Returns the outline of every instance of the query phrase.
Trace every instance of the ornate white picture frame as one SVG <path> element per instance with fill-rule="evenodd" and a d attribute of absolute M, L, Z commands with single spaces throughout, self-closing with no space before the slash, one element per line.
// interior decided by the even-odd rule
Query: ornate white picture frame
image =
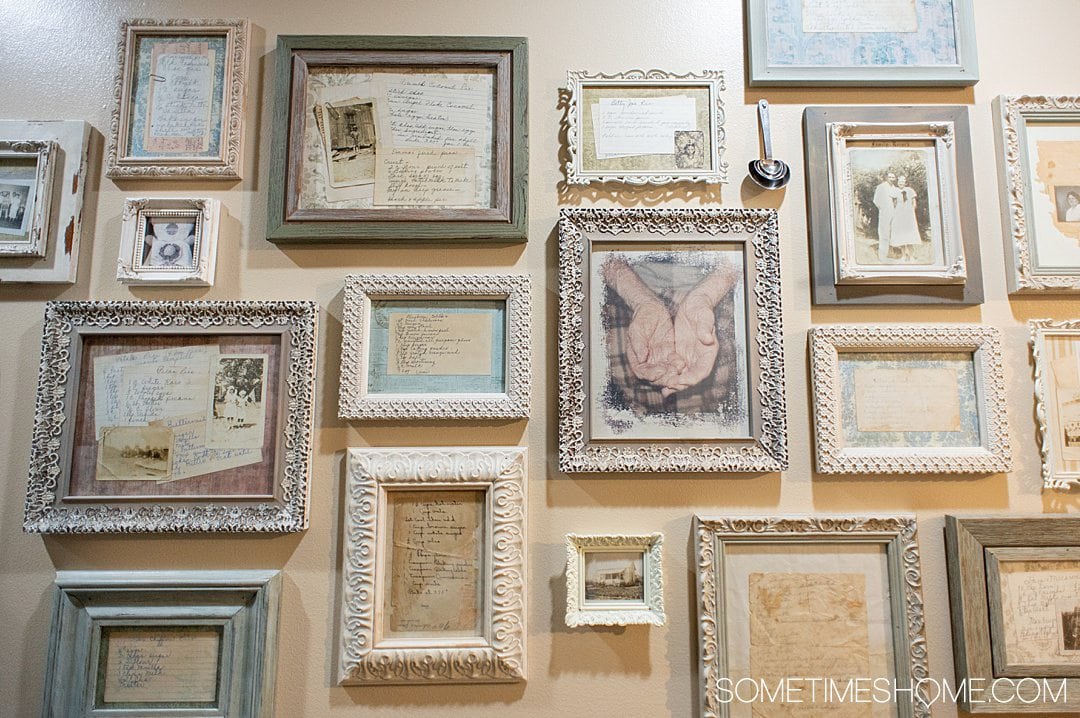
<path fill-rule="evenodd" d="M 561 209 L 559 224 L 559 469 L 565 472 L 772 472 L 788 467 L 777 218 L 775 210 L 736 209 L 598 209 Z M 640 332 L 635 317 L 646 317 L 657 326 L 656 333 Z M 656 346 L 648 351 L 636 346 L 651 335 Z M 698 334 L 687 332 L 691 325 L 700 327 Z"/>
<path fill-rule="evenodd" d="M 345 289 L 339 419 L 416 419 L 423 418 L 512 419 L 529 417 L 531 385 L 531 317 L 529 277 L 523 275 L 347 275 Z"/>
<path fill-rule="evenodd" d="M 0 257 L 45 257 L 46 242 L 53 201 L 54 177 L 59 149 L 55 140 L 7 140 L 0 137 Z M 32 161 L 33 167 L 27 166 Z"/>
<path fill-rule="evenodd" d="M 215 273 L 218 235 L 222 206 L 219 200 L 206 198 L 177 199 L 163 198 L 127 198 L 124 204 L 120 254 L 118 260 L 117 279 L 126 284 L 169 286 L 174 285 L 213 286 Z"/>
<path fill-rule="evenodd" d="M 629 71 L 610 74 L 569 71 L 566 78 L 569 101 L 568 156 L 565 168 L 567 183 L 573 185 L 609 182 L 620 182 L 633 185 L 663 185 L 678 182 L 726 183 L 728 166 L 723 157 L 725 142 L 723 92 L 724 76 L 722 71 L 712 70 L 681 75 L 654 69 Z M 631 125 L 639 129 L 631 133 Z"/>
<path fill-rule="evenodd" d="M 240 179 L 249 35 L 249 22 L 245 19 L 137 19 L 122 21 L 117 49 L 118 67 L 114 89 L 114 105 L 105 158 L 106 176 L 115 179 Z"/>
<path fill-rule="evenodd" d="M 1076 447 L 1080 444 L 1079 423 L 1080 417 L 1072 407 L 1080 387 L 1080 320 L 1057 321 L 1050 319 L 1029 320 L 1034 370 L 1035 411 L 1039 429 L 1043 485 L 1047 490 L 1068 490 L 1080 484 L 1080 458 Z"/>
<path fill-rule="evenodd" d="M 1080 292 L 1080 208 L 1080 180 L 1080 96 L 1003 95 L 995 98 L 993 105 L 998 138 L 1002 223 L 1009 293 L 1050 292 Z"/>
<path fill-rule="evenodd" d="M 738 680 L 783 676 L 795 678 L 792 694 L 811 705 L 810 685 L 795 677 L 829 676 L 838 659 L 837 648 L 827 651 L 818 635 L 823 631 L 839 632 L 860 624 L 868 629 L 861 642 L 875 641 L 892 659 L 853 668 L 853 676 L 877 676 L 891 664 L 897 702 L 898 715 L 905 718 L 930 718 L 927 680 L 928 670 L 917 525 L 914 517 L 811 517 L 789 516 L 695 517 L 693 528 L 695 555 L 701 716 L 705 718 L 730 718 L 732 688 Z M 805 601 L 824 608 L 811 633 L 805 630 Z M 768 632 L 772 628 L 772 640 L 754 641 L 756 631 Z M 838 649 L 850 658 L 852 646 Z M 839 691 L 847 684 L 838 681 Z"/>
<path fill-rule="evenodd" d="M 1008 471 L 1011 465 L 1000 330 L 983 324 L 833 325 L 811 327 L 809 334 L 817 472 L 832 474 L 972 474 Z"/>
<path fill-rule="evenodd" d="M 524 682 L 526 674 L 526 448 L 441 447 L 388 449 L 353 448 L 348 451 L 345 515 L 342 618 L 337 678 L 340 685 Z M 438 567 L 433 566 L 435 552 L 447 559 Z M 437 606 L 433 591 L 448 593 Z M 413 564 L 396 556 L 398 551 L 415 560 Z M 433 564 L 412 570 L 416 562 Z M 440 530 L 424 530 L 430 523 Z"/>
<path fill-rule="evenodd" d="M 639 535 L 592 535 L 566 534 L 567 563 L 566 568 L 567 601 L 565 622 L 570 627 L 597 625 L 606 626 L 620 626 L 640 624 L 662 626 L 666 621 L 663 598 L 662 533 Z"/>
<path fill-rule="evenodd" d="M 0 254 L 0 283 L 33 283 L 70 284 L 76 281 L 83 216 L 83 198 L 88 179 L 87 169 L 90 139 L 90 124 L 80 121 L 0 121 L 0 140 L 12 148 L 51 147 L 47 164 L 51 165 L 51 180 L 44 177 L 40 153 L 35 174 L 35 214 L 40 210 L 40 233 L 33 243 L 37 248 L 32 255 Z"/>

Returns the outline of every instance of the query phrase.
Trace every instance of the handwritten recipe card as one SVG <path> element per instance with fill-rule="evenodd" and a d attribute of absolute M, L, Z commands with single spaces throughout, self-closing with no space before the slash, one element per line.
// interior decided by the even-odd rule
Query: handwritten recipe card
<path fill-rule="evenodd" d="M 220 634 L 216 629 L 179 630 L 112 628 L 107 631 L 107 646 L 103 692 L 103 702 L 107 704 L 120 703 L 211 703 L 216 701 Z"/>
<path fill-rule="evenodd" d="M 675 132 L 697 130 L 697 113 L 696 98 L 680 95 L 649 98 L 601 98 L 592 107 L 596 155 L 598 159 L 655 154 L 673 155 L 675 151 Z"/>
<path fill-rule="evenodd" d="M 146 124 L 149 129 L 144 144 L 147 150 L 157 152 L 182 152 L 197 154 L 205 152 L 209 144 L 215 53 L 206 42 L 160 43 L 154 46 L 151 57 L 150 85 Z"/>
<path fill-rule="evenodd" d="M 454 313 L 430 313 L 396 312 L 389 315 L 388 373 L 394 375 L 450 376 L 463 375 L 486 375 L 491 373 L 492 333 L 492 322 L 489 314 L 472 312 Z"/>

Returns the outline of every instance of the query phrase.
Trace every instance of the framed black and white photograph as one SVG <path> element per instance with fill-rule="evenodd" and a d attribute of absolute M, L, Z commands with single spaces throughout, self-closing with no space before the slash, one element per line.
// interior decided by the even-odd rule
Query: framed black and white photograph
<path fill-rule="evenodd" d="M 0 257 L 44 257 L 53 200 L 55 170 L 60 161 L 57 156 L 60 149 L 54 140 L 24 141 L 7 141 L 0 138 Z"/>
<path fill-rule="evenodd" d="M 118 261 L 117 279 L 126 284 L 209 286 L 213 284 L 216 267 L 217 242 L 222 206 L 219 200 L 205 198 L 189 199 L 131 198 L 125 201 L 120 254 Z"/>
<path fill-rule="evenodd" d="M 599 625 L 605 626 L 641 624 L 663 626 L 666 621 L 663 596 L 662 533 L 643 535 L 613 534 L 597 535 L 567 534 L 566 539 L 566 580 L 567 586 L 566 625 L 572 627 Z"/>

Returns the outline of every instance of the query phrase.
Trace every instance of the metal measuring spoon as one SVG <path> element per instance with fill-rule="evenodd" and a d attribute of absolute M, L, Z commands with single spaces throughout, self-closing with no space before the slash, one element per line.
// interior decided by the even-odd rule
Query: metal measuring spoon
<path fill-rule="evenodd" d="M 789 166 L 781 160 L 772 158 L 771 137 L 768 109 L 768 102 L 763 99 L 758 101 L 758 111 L 763 142 L 764 158 L 751 161 L 748 166 L 749 175 L 759 186 L 770 190 L 782 188 L 789 182 L 791 174 Z"/>

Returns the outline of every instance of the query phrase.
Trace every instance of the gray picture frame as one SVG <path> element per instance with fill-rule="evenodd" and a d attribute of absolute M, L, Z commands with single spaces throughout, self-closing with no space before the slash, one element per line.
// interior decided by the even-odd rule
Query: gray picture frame
<path fill-rule="evenodd" d="M 815 305 L 850 304 L 929 304 L 974 305 L 983 303 L 984 296 L 972 160 L 971 137 L 967 108 L 959 105 L 947 106 L 912 106 L 806 107 L 803 118 L 806 185 L 813 299 Z M 950 284 L 837 284 L 834 245 L 834 213 L 831 171 L 830 126 L 841 123 L 875 123 L 879 124 L 948 123 L 952 124 L 956 175 L 951 181 L 956 188 L 959 199 L 960 233 L 967 279 L 962 283 Z"/>
<path fill-rule="evenodd" d="M 219 716 L 223 718 L 270 718 L 273 714 L 274 683 L 281 574 L 278 570 L 198 571 L 58 571 L 52 607 L 52 620 L 44 685 L 42 718 L 66 718 L 77 715 L 142 716 Z M 98 678 L 106 667 L 101 661 L 103 631 L 113 627 L 183 629 L 213 628 L 221 631 L 217 673 L 216 706 L 196 708 L 162 704 L 155 707 L 139 703 L 126 707 L 118 705 L 97 706 Z"/>
<path fill-rule="evenodd" d="M 1080 559 L 1080 517 L 1010 516 L 983 517 L 945 515 L 945 538 L 955 675 L 957 681 L 966 680 L 971 684 L 990 686 L 998 678 L 1013 675 L 1013 690 L 996 696 L 988 689 L 977 695 L 980 700 L 971 700 L 971 695 L 961 695 L 958 707 L 970 713 L 994 713 L 1001 714 L 1058 712 L 1076 715 L 1080 708 L 1080 679 L 1075 664 L 1069 670 L 1049 666 L 1036 678 L 1029 669 L 1022 678 L 1047 679 L 1050 691 L 1043 693 L 1040 686 L 1032 692 L 1031 683 L 1021 683 L 1021 677 L 1004 662 L 1004 648 L 1001 644 L 1002 616 L 1000 597 L 994 597 L 995 562 L 1000 558 L 1058 560 L 1064 557 L 1074 560 Z M 1063 681 L 1066 701 L 1046 700 Z"/>

